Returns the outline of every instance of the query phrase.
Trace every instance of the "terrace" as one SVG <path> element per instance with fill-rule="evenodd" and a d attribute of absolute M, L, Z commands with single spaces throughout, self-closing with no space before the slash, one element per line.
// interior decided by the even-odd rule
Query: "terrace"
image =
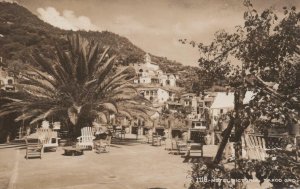
<path fill-rule="evenodd" d="M 33 159 L 27 160 L 24 158 L 25 154 L 25 148 L 21 146 L 3 145 L 0 148 L 0 189 L 20 189 L 37 189 L 41 188 L 48 189 L 56 189 L 60 188 L 64 189 L 99 188 L 103 189 L 134 188 L 160 188 L 177 189 L 188 188 L 190 181 L 188 173 L 191 169 L 191 163 L 183 163 L 183 158 L 179 155 L 173 155 L 162 146 L 154 146 L 143 143 L 144 139 L 135 140 L 135 135 L 126 135 L 126 140 L 114 139 L 109 153 L 104 153 L 98 154 L 93 151 L 85 151 L 83 156 L 63 156 L 63 147 L 59 147 L 56 152 L 45 152 L 42 159 Z M 212 145 L 204 145 L 204 157 L 214 157 L 218 146 Z M 251 183 L 250 187 L 258 187 L 259 183 Z M 261 186 L 266 187 L 266 183 Z"/>

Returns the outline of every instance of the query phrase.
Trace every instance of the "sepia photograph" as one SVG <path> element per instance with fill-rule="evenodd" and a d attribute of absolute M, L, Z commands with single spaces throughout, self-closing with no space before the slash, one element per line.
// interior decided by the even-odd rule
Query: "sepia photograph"
<path fill-rule="evenodd" d="M 4 0 L 0 0 L 0 189 L 296 189 L 300 187 L 300 0 L 294 0 Z"/>

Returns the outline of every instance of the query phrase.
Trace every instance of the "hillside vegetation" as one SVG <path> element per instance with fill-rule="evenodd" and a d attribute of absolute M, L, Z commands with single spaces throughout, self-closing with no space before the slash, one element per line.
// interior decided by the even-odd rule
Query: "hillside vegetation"
<path fill-rule="evenodd" d="M 118 54 L 118 64 L 124 65 L 128 65 L 131 63 L 137 63 L 142 61 L 145 54 L 143 50 L 133 44 L 126 38 L 114 33 L 107 31 L 96 32 L 94 31 L 75 31 L 62 30 L 42 21 L 35 15 L 25 8 L 15 3 L 0 2 L 0 56 L 4 58 L 5 62 L 12 65 L 22 64 L 28 62 L 28 56 L 33 49 L 39 49 L 44 55 L 49 57 L 53 56 L 55 42 L 59 42 L 63 45 L 67 35 L 73 33 L 79 33 L 83 36 L 89 39 L 94 39 L 104 46 L 110 46 L 112 53 Z M 197 68 L 188 66 L 184 66 L 180 63 L 170 60 L 165 57 L 160 57 L 153 55 L 151 55 L 153 62 L 156 62 L 164 72 L 178 74 L 180 79 L 177 83 L 189 92 L 193 89 L 191 88 L 193 81 L 197 79 L 197 75 L 196 72 Z"/>

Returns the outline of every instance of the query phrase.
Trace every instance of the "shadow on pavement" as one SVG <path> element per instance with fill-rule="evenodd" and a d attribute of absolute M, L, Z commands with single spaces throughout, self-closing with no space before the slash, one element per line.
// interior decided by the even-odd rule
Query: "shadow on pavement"
<path fill-rule="evenodd" d="M 139 140 L 134 139 L 130 138 L 121 139 L 117 138 L 114 138 L 112 141 L 112 146 L 113 144 L 118 145 L 124 145 L 131 146 L 141 144 L 141 141 Z"/>

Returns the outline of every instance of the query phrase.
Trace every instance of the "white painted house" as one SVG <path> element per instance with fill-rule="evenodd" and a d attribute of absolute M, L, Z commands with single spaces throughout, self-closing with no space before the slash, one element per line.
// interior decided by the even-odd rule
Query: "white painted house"
<path fill-rule="evenodd" d="M 232 92 L 227 93 L 225 92 L 217 92 L 213 102 L 210 108 L 210 110 L 212 121 L 213 127 L 215 127 L 216 126 L 221 115 L 226 113 L 234 109 L 234 93 Z M 247 91 L 245 95 L 245 97 L 243 103 L 246 104 L 253 98 L 254 94 L 253 92 L 249 91 Z"/>
<path fill-rule="evenodd" d="M 15 91 L 15 86 L 14 88 L 15 80 L 12 76 L 9 75 L 7 71 L 1 64 L 1 61 L 0 63 L 0 88 L 3 90 L 11 91 Z M 2 62 L 2 59 L 1 60 Z"/>
<path fill-rule="evenodd" d="M 141 95 L 152 102 L 154 104 L 160 104 L 164 103 L 169 100 L 169 99 L 173 97 L 174 94 L 171 92 L 159 87 L 146 87 L 142 88 L 139 88 L 138 90 Z"/>
<path fill-rule="evenodd" d="M 168 86 L 175 87 L 176 85 L 176 81 L 177 77 L 173 74 L 169 74 L 163 73 L 163 71 L 158 67 L 160 66 L 151 61 L 151 57 L 147 52 L 144 59 L 144 63 L 133 64 L 132 66 L 133 66 L 137 74 L 137 76 L 135 80 L 134 81 L 135 84 L 152 84 L 162 86 Z"/>

